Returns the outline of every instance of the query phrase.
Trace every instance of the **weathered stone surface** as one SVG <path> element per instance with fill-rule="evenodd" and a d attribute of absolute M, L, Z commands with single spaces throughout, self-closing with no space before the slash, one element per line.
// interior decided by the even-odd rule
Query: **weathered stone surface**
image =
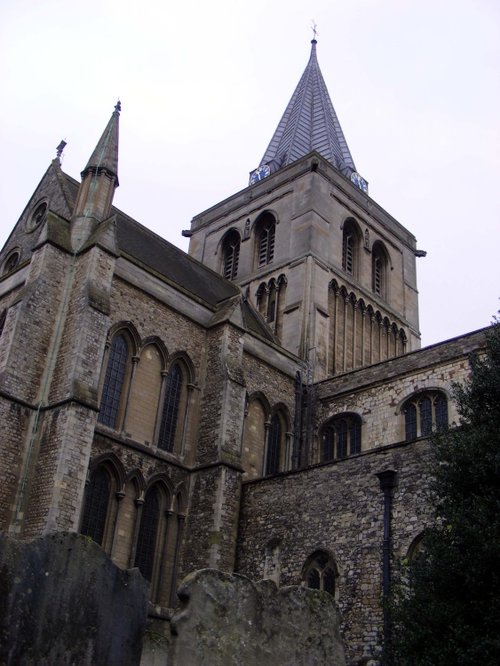
<path fill-rule="evenodd" d="M 97 544 L 89 539 L 73 533 L 58 533 L 29 542 L 21 542 L 0 534 L 0 663 L 4 666 L 54 666 L 79 665 L 134 666 L 139 663 L 144 629 L 147 615 L 148 587 L 138 570 L 123 571 L 116 567 Z"/>
<path fill-rule="evenodd" d="M 344 652 L 339 631 L 339 614 L 333 598 L 330 594 L 299 587 L 278 588 L 269 580 L 255 584 L 243 576 L 206 569 L 194 573 L 185 578 L 178 592 L 182 606 L 172 619 L 173 644 L 170 663 L 180 666 L 293 666 L 345 666 Z"/>

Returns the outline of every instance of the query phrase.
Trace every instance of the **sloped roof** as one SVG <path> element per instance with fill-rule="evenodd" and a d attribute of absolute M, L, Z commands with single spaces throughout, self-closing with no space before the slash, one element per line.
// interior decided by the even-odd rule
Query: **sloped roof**
<path fill-rule="evenodd" d="M 309 61 L 263 157 L 260 165 L 268 164 L 273 172 L 287 165 L 315 150 L 337 168 L 348 175 L 356 169 L 318 64 L 316 53 L 317 40 L 313 39 Z"/>
<path fill-rule="evenodd" d="M 240 293 L 239 287 L 227 280 L 217 273 L 127 215 L 113 206 L 111 211 L 111 215 L 116 215 L 116 223 L 118 251 L 135 260 L 204 301 L 212 307 L 224 300 Z M 67 174 L 63 174 L 74 206 L 78 192 L 79 183 Z"/>

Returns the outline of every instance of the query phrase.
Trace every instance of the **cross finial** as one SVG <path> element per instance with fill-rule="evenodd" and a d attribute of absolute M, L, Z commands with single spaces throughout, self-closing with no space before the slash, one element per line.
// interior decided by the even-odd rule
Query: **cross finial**
<path fill-rule="evenodd" d="M 313 32 L 313 40 L 316 41 L 316 38 L 318 34 L 319 34 L 317 30 L 317 25 L 313 18 L 311 22 L 312 24 L 311 28 Z"/>
<path fill-rule="evenodd" d="M 114 111 L 118 113 L 122 112 L 121 111 L 121 102 L 122 101 L 118 100 L 114 108 Z"/>
<path fill-rule="evenodd" d="M 61 140 L 61 141 L 57 147 L 56 150 L 57 151 L 56 156 L 56 157 L 59 161 L 61 157 L 64 149 L 67 144 L 67 142 L 63 140 Z"/>

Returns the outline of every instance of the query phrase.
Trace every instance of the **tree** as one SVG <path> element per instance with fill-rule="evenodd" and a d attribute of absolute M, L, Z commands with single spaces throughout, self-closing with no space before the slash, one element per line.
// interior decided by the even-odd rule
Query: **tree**
<path fill-rule="evenodd" d="M 500 322 L 497 318 L 488 333 L 485 352 L 470 357 L 471 376 L 464 385 L 453 386 L 461 422 L 458 426 L 437 434 L 431 439 L 432 457 L 430 473 L 433 479 L 430 492 L 434 508 L 434 525 L 425 533 L 419 553 L 409 565 L 407 583 L 395 590 L 391 609 L 394 622 L 392 648 L 388 661 L 399 666 L 416 666 L 487 665 L 500 664 Z"/>

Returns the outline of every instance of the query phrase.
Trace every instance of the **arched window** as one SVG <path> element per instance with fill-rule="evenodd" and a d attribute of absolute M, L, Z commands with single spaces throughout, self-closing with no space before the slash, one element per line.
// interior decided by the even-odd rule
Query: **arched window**
<path fill-rule="evenodd" d="M 179 426 L 178 422 L 182 404 L 185 400 L 183 374 L 180 362 L 176 362 L 171 365 L 166 378 L 163 404 L 158 437 L 158 447 L 164 450 L 171 452 L 175 449 L 176 436 L 179 432 Z"/>
<path fill-rule="evenodd" d="M 154 442 L 163 377 L 161 372 L 165 366 L 166 351 L 162 347 L 161 343 L 150 340 L 142 348 L 136 358 L 132 382 L 127 403 L 126 416 L 124 428 L 130 438 L 138 442 L 150 445 Z"/>
<path fill-rule="evenodd" d="M 277 289 L 276 282 L 273 278 L 268 285 L 268 292 L 267 315 L 267 319 L 268 323 L 272 323 L 275 321 L 276 313 Z"/>
<path fill-rule="evenodd" d="M 330 419 L 325 425 L 322 430 L 322 436 L 321 461 L 326 462 L 337 459 L 341 459 L 360 452 L 361 450 L 361 420 L 359 416 L 355 414 L 343 414 Z"/>
<path fill-rule="evenodd" d="M 160 513 L 160 498 L 158 488 L 154 486 L 146 493 L 142 510 L 140 526 L 138 534 L 134 566 L 138 567 L 144 577 L 151 582 L 153 573 L 153 567 L 155 559 Z"/>
<path fill-rule="evenodd" d="M 336 564 L 331 556 L 325 551 L 319 550 L 309 556 L 304 565 L 302 572 L 302 579 L 306 586 L 310 588 L 324 591 L 329 593 L 334 597 L 336 590 L 336 579 L 338 575 Z"/>
<path fill-rule="evenodd" d="M 448 407 L 446 395 L 441 391 L 429 391 L 419 393 L 412 397 L 404 403 L 401 411 L 404 417 L 405 440 L 409 441 L 418 437 L 422 437 L 429 436 L 433 430 L 439 430 L 448 427 Z"/>
<path fill-rule="evenodd" d="M 342 269 L 351 275 L 356 276 L 357 272 L 358 252 L 360 233 L 355 222 L 351 219 L 347 219 L 344 223 L 343 228 L 342 261 Z"/>
<path fill-rule="evenodd" d="M 244 470 L 244 478 L 254 478 L 262 476 L 264 465 L 264 456 L 266 437 L 266 427 L 267 415 L 269 411 L 269 406 L 264 396 L 254 396 L 249 399 L 246 411 L 243 434 L 241 464 Z"/>
<path fill-rule="evenodd" d="M 130 352 L 129 344 L 124 333 L 120 333 L 114 337 L 111 344 L 103 386 L 98 421 L 103 424 L 113 428 L 119 427 L 119 420 L 123 407 L 124 393 L 123 389 L 127 373 L 127 369 Z"/>
<path fill-rule="evenodd" d="M 91 475 L 85 494 L 84 506 L 80 532 L 84 535 L 91 537 L 97 543 L 102 546 L 104 541 L 104 537 L 108 513 L 109 503 L 111 492 L 111 479 L 110 475 L 104 466 L 99 466 Z"/>
<path fill-rule="evenodd" d="M 276 222 L 274 216 L 270 213 L 266 211 L 260 218 L 256 225 L 256 231 L 257 265 L 262 266 L 271 263 L 274 257 L 275 238 Z"/>
<path fill-rule="evenodd" d="M 280 468 L 280 453 L 282 438 L 282 426 L 280 418 L 278 414 L 275 414 L 272 418 L 268 435 L 268 441 L 266 461 L 266 475 L 276 474 Z"/>
<path fill-rule="evenodd" d="M 19 263 L 20 259 L 20 253 L 18 250 L 14 250 L 8 255 L 4 263 L 2 274 L 6 275 L 15 269 Z"/>
<path fill-rule="evenodd" d="M 387 274 L 388 256 L 384 246 L 380 241 L 376 241 L 373 245 L 372 252 L 372 291 L 376 294 L 384 298 L 387 298 Z"/>
<path fill-rule="evenodd" d="M 240 249 L 240 234 L 235 230 L 231 230 L 226 236 L 222 245 L 223 275 L 226 279 L 233 280 L 237 277 Z"/>

